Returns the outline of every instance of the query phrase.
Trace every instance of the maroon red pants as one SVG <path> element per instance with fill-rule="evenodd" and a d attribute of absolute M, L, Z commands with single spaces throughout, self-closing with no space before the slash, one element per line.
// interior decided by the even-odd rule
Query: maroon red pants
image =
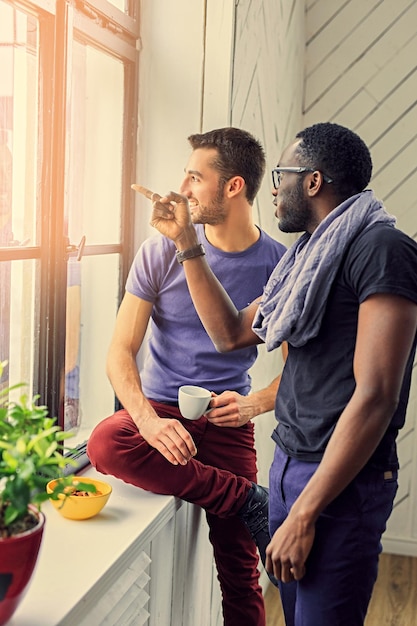
<path fill-rule="evenodd" d="M 93 431 L 88 442 L 87 453 L 92 463 L 99 472 L 113 475 L 127 482 L 154 493 L 172 495 L 205 508 L 210 531 L 209 537 L 212 544 L 222 593 L 224 622 L 225 626 L 265 626 L 265 615 L 262 591 L 259 585 L 258 556 L 254 542 L 244 524 L 236 515 L 246 500 L 252 482 L 256 481 L 256 453 L 254 447 L 254 428 L 251 422 L 240 428 L 224 428 L 211 425 L 204 416 L 195 421 L 183 419 L 177 407 L 151 402 L 160 417 L 177 418 L 189 431 L 197 447 L 197 455 L 184 466 L 180 465 L 174 466 L 144 440 L 128 413 L 122 410 L 99 423 Z"/>

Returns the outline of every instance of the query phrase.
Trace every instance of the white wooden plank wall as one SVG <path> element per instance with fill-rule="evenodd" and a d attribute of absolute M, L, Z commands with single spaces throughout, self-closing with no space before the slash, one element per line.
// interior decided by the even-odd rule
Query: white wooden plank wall
<path fill-rule="evenodd" d="M 302 105 L 304 62 L 304 0 L 238 0 L 236 10 L 236 23 L 232 94 L 232 124 L 249 130 L 263 142 L 267 156 L 267 170 L 256 208 L 258 213 L 258 223 L 267 231 L 285 243 L 289 243 L 290 239 L 278 231 L 272 203 L 270 170 L 277 163 L 281 151 L 292 139 L 295 133 L 302 126 Z"/>
<path fill-rule="evenodd" d="M 374 167 L 371 185 L 391 213 L 397 217 L 398 226 L 417 240 L 417 196 L 414 191 L 417 185 L 417 28 L 417 0 L 266 0 L 237 0 L 232 78 L 231 123 L 253 132 L 263 143 L 267 152 L 268 169 L 255 209 L 258 223 L 268 232 L 288 245 L 292 240 L 278 231 L 271 201 L 270 170 L 278 159 L 282 150 L 291 140 L 299 129 L 320 121 L 333 121 L 347 126 L 359 133 L 371 149 Z M 417 431 L 415 427 L 417 407 L 417 384 L 414 380 L 406 425 L 399 439 L 401 466 L 400 489 L 384 542 L 385 548 L 396 552 L 417 554 L 417 449 Z M 273 422 L 260 417 L 256 424 L 257 439 L 262 441 L 262 456 L 259 460 L 261 481 L 266 482 L 271 451 L 265 444 Z M 279 368 L 279 363 L 262 354 L 253 371 L 255 388 L 266 383 Z"/>
<path fill-rule="evenodd" d="M 282 151 L 302 125 L 302 105 L 305 37 L 304 30 L 304 0 L 239 0 L 236 4 L 235 25 L 235 37 L 232 76 L 232 99 L 231 124 L 252 132 L 262 143 L 265 148 L 267 159 L 267 169 L 261 189 L 254 206 L 255 220 L 263 229 L 286 245 L 290 245 L 295 237 L 285 235 L 278 230 L 272 202 L 270 170 L 276 165 Z M 258 481 L 266 486 L 274 449 L 271 435 L 276 423 L 273 412 L 255 419 L 256 444 L 258 455 Z M 264 387 L 282 370 L 282 361 L 280 351 L 269 353 L 261 345 L 260 355 L 251 372 L 254 390 Z"/>
<path fill-rule="evenodd" d="M 374 167 L 371 186 L 384 202 L 387 209 L 397 217 L 398 226 L 417 240 L 417 161 L 417 1 L 410 0 L 306 0 L 306 38 L 304 112 L 303 127 L 319 121 L 333 121 L 350 127 L 362 137 L 371 149 Z M 417 384 L 414 378 L 406 425 L 399 439 L 399 447 L 401 466 L 399 491 L 395 507 L 384 538 L 384 549 L 395 552 L 417 555 L 417 504 L 416 500 L 417 454 L 416 414 L 417 410 Z"/>
<path fill-rule="evenodd" d="M 414 190 L 417 179 L 417 167 L 415 160 L 417 145 L 417 24 L 417 2 L 413 0 L 349 0 L 306 0 L 306 69 L 304 103 L 304 126 L 323 120 L 334 121 L 348 126 L 360 134 L 371 148 L 374 165 L 372 186 L 391 212 L 397 216 L 399 226 L 413 236 L 417 234 L 417 219 L 414 211 L 417 201 Z"/>

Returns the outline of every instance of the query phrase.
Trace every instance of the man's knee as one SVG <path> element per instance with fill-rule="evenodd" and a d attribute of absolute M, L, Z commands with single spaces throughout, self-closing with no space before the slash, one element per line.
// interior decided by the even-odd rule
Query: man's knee
<path fill-rule="evenodd" d="M 98 423 L 90 435 L 87 446 L 87 454 L 91 462 L 98 471 L 108 471 L 108 465 L 117 458 L 120 446 L 124 447 L 131 437 L 130 433 L 132 429 L 129 422 L 133 423 L 130 417 L 127 419 L 122 415 L 116 414 L 109 417 Z M 123 445 L 123 439 L 126 444 Z"/>

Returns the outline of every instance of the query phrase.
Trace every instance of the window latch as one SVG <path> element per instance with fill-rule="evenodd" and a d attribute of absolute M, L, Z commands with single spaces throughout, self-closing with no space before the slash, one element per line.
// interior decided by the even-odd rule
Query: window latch
<path fill-rule="evenodd" d="M 82 235 L 82 237 L 79 244 L 78 245 L 68 244 L 66 248 L 66 250 L 68 254 L 77 252 L 76 260 L 80 262 L 83 255 L 83 254 L 86 241 L 86 237 Z"/>

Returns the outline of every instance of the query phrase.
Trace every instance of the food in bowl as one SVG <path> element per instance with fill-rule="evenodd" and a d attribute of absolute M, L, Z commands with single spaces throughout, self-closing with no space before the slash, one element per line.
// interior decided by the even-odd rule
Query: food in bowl
<path fill-rule="evenodd" d="M 59 494 L 56 499 L 51 499 L 52 504 L 62 516 L 68 519 L 81 520 L 93 517 L 101 511 L 107 502 L 112 491 L 112 487 L 109 484 L 97 479 L 86 477 L 78 477 L 73 480 L 72 484 L 65 488 L 65 494 Z M 67 479 L 55 479 L 48 482 L 46 489 L 49 494 L 52 494 L 59 480 L 66 480 Z M 95 491 L 91 491 L 84 488 L 90 485 L 95 486 Z"/>

